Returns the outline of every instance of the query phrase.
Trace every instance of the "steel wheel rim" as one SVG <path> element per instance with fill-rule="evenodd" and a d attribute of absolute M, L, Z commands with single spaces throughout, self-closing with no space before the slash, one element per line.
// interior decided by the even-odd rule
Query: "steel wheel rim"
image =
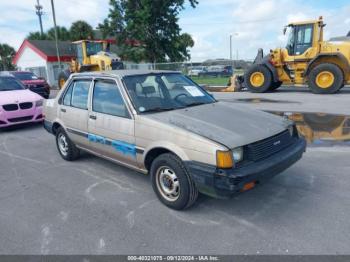
<path fill-rule="evenodd" d="M 334 82 L 334 77 L 333 73 L 332 73 L 328 71 L 323 71 L 319 73 L 316 78 L 316 84 L 321 88 L 328 88 L 332 86 Z"/>
<path fill-rule="evenodd" d="M 180 184 L 175 172 L 170 168 L 165 166 L 161 166 L 157 171 L 156 176 L 156 182 L 157 188 L 160 193 L 162 197 L 168 201 L 173 202 L 177 200 L 179 198 L 180 194 Z"/>
<path fill-rule="evenodd" d="M 65 157 L 68 153 L 69 148 L 66 136 L 63 134 L 59 134 L 58 139 L 58 146 L 61 153 L 62 153 Z"/>
<path fill-rule="evenodd" d="M 250 83 L 255 87 L 261 87 L 264 83 L 265 79 L 264 75 L 260 72 L 254 72 L 250 77 Z"/>

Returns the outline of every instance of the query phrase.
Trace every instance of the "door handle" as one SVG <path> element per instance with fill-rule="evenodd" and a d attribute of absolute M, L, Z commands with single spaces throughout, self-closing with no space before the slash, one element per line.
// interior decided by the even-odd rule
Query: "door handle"
<path fill-rule="evenodd" d="M 67 109 L 62 108 L 60 109 L 62 113 L 63 111 L 65 114 L 66 110 Z"/>
<path fill-rule="evenodd" d="M 98 118 L 94 115 L 90 115 L 89 118 L 93 120 L 96 120 Z"/>

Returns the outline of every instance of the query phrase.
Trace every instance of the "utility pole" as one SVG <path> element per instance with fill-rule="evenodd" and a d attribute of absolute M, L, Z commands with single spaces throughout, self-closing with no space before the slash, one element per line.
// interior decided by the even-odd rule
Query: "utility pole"
<path fill-rule="evenodd" d="M 43 31 L 42 18 L 43 13 L 42 8 L 43 10 L 42 4 L 41 6 L 39 0 L 37 0 L 37 5 L 35 5 L 36 10 L 36 14 L 37 14 L 39 18 L 40 28 L 41 35 L 43 35 Z"/>
<path fill-rule="evenodd" d="M 230 36 L 230 60 L 232 60 L 232 33 Z"/>
<path fill-rule="evenodd" d="M 55 36 L 56 52 L 59 65 L 59 69 L 61 69 L 61 64 L 59 51 L 58 44 L 58 38 L 57 29 L 55 13 L 54 3 L 53 0 L 51 0 L 52 13 L 53 17 L 54 26 Z"/>

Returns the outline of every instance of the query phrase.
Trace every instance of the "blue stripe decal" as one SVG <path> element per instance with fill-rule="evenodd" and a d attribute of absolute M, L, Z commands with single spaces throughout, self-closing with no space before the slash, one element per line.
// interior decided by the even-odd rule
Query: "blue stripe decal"
<path fill-rule="evenodd" d="M 131 155 L 135 157 L 136 157 L 136 149 L 135 145 L 134 145 L 120 141 L 118 141 L 114 140 L 113 142 L 112 140 L 112 147 L 116 150 L 121 152 L 126 155 L 130 154 Z"/>
<path fill-rule="evenodd" d="M 112 146 L 116 151 L 120 152 L 125 155 L 130 155 L 134 157 L 136 157 L 136 154 L 137 150 L 135 145 L 126 142 L 115 140 L 110 140 L 104 137 L 92 134 L 88 134 L 88 139 L 90 142 L 97 143 L 105 145 Z"/>

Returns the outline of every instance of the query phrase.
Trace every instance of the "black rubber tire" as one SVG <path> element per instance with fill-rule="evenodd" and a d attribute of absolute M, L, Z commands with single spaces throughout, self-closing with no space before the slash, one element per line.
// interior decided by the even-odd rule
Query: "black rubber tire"
<path fill-rule="evenodd" d="M 340 89 L 344 84 L 344 76 L 342 71 L 337 65 L 329 63 L 325 63 L 319 65 L 312 69 L 308 77 L 308 82 L 309 88 L 313 93 L 320 94 L 333 94 L 339 91 Z M 317 75 L 323 71 L 328 71 L 332 73 L 334 77 L 334 83 L 328 88 L 322 88 L 317 85 L 316 80 Z"/>
<path fill-rule="evenodd" d="M 79 158 L 80 155 L 80 151 L 70 139 L 67 134 L 62 127 L 59 127 L 56 132 L 56 145 L 59 152 L 62 158 L 67 161 L 73 161 Z M 65 136 L 68 146 L 68 151 L 66 155 L 62 154 L 61 150 L 59 149 L 58 140 L 58 139 L 61 134 Z"/>
<path fill-rule="evenodd" d="M 61 71 L 58 76 L 58 87 L 60 90 L 63 86 L 60 85 L 62 79 L 63 80 L 66 82 L 68 79 L 70 75 L 70 74 L 69 70 L 63 70 L 65 71 Z"/>
<path fill-rule="evenodd" d="M 273 82 L 269 90 L 272 91 L 276 90 L 277 89 L 281 86 L 283 82 L 279 81 L 275 82 Z"/>
<path fill-rule="evenodd" d="M 191 178 L 182 160 L 175 155 L 170 153 L 166 153 L 157 157 L 152 163 L 150 171 L 152 185 L 153 189 L 157 196 L 160 201 L 167 206 L 173 209 L 178 210 L 182 210 L 188 208 L 193 205 L 196 201 L 198 197 L 198 191 L 195 184 Z M 177 177 L 180 184 L 180 194 L 177 200 L 173 201 L 169 201 L 162 196 L 158 189 L 156 180 L 157 170 L 163 166 L 171 168 L 175 172 Z"/>
<path fill-rule="evenodd" d="M 248 69 L 244 76 L 244 79 L 245 85 L 248 89 L 250 91 L 254 93 L 263 93 L 268 92 L 273 83 L 272 78 L 272 74 L 271 72 L 266 66 L 262 65 L 254 65 Z M 261 72 L 264 76 L 264 82 L 262 86 L 258 87 L 254 87 L 250 82 L 250 79 L 251 75 L 255 72 Z"/>

